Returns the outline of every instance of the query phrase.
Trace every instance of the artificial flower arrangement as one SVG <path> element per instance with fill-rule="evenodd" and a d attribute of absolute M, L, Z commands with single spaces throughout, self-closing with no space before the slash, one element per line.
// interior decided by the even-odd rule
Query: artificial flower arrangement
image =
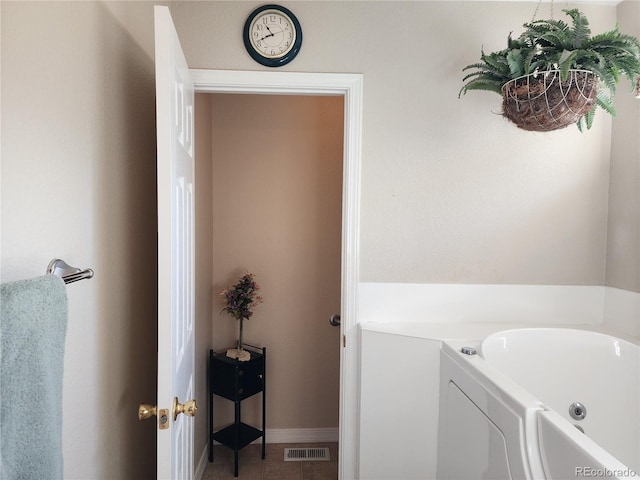
<path fill-rule="evenodd" d="M 252 309 L 263 302 L 263 298 L 257 294 L 260 288 L 256 281 L 253 273 L 247 272 L 231 287 L 225 288 L 219 294 L 224 297 L 225 307 L 223 307 L 220 313 L 225 312 L 240 321 L 239 338 L 236 349 L 227 350 L 227 356 L 231 358 L 236 358 L 241 361 L 246 361 L 250 359 L 250 354 L 243 349 L 242 337 L 243 333 L 243 319 L 249 319 L 253 314 Z"/>

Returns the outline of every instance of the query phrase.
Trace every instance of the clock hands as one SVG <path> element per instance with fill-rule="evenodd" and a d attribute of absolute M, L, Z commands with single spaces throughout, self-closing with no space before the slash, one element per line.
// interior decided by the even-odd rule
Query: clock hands
<path fill-rule="evenodd" d="M 270 29 L 268 25 L 265 25 L 266 29 L 270 32 L 269 33 L 268 35 L 264 35 L 260 40 L 265 40 L 266 38 L 273 37 L 277 34 L 283 33 L 282 32 L 282 30 L 279 31 L 274 34 Z"/>

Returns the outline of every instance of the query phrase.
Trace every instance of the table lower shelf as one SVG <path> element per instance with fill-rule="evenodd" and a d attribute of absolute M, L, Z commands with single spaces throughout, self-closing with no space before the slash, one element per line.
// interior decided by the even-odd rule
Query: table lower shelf
<path fill-rule="evenodd" d="M 263 436 L 263 431 L 241 422 L 237 427 L 234 423 L 223 429 L 218 431 L 213 434 L 213 439 L 225 446 L 234 450 L 240 450 L 254 441 Z"/>

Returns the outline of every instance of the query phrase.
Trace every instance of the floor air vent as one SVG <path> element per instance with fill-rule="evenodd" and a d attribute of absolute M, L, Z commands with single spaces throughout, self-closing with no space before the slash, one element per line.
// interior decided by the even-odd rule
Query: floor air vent
<path fill-rule="evenodd" d="M 284 453 L 284 461 L 329 461 L 330 457 L 329 448 L 322 447 L 324 448 L 285 448 Z"/>

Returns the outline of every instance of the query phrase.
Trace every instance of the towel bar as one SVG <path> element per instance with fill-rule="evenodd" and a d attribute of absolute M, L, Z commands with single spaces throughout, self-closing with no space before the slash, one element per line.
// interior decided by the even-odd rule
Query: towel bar
<path fill-rule="evenodd" d="M 84 279 L 88 279 L 93 277 L 94 273 L 92 269 L 87 269 L 81 270 L 81 269 L 69 266 L 67 263 L 60 259 L 52 259 L 48 266 L 46 273 L 49 274 L 53 274 L 61 277 L 66 284 L 72 283 Z"/>

